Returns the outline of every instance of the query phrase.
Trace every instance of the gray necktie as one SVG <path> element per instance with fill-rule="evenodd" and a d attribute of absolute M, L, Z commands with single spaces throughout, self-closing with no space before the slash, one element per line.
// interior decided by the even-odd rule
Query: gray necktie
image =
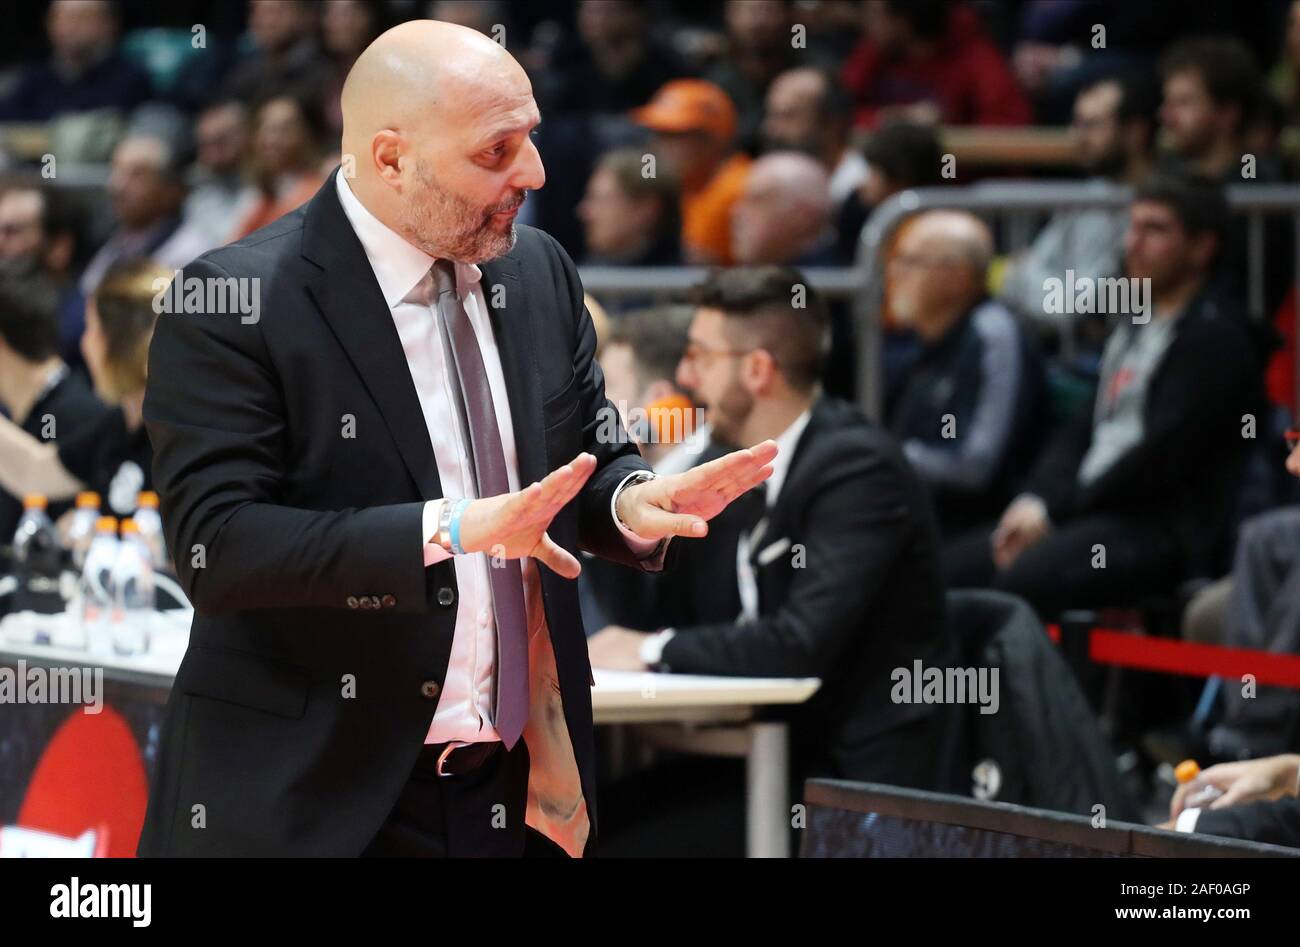
<path fill-rule="evenodd" d="M 469 433 L 478 495 L 481 499 L 510 492 L 506 462 L 491 391 L 477 339 L 456 291 L 454 264 L 440 259 L 432 269 L 444 342 L 451 357 L 460 386 L 451 386 L 460 397 L 459 409 Z M 521 567 L 517 558 L 488 563 L 497 637 L 495 727 L 506 749 L 512 748 L 522 733 L 529 713 L 528 633 Z"/>

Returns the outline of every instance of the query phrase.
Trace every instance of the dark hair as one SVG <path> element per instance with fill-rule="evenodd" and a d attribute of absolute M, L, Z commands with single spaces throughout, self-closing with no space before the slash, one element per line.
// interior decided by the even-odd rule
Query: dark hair
<path fill-rule="evenodd" d="M 31 362 L 38 362 L 57 354 L 59 345 L 59 327 L 56 314 L 54 294 L 34 279 L 11 277 L 0 279 L 0 336 L 10 348 L 22 358 Z"/>
<path fill-rule="evenodd" d="M 886 0 L 886 8 L 890 14 L 904 20 L 919 38 L 935 39 L 944 35 L 948 29 L 951 10 L 950 0 Z"/>
<path fill-rule="evenodd" d="M 1223 251 L 1229 219 L 1229 210 L 1221 185 L 1205 178 L 1191 175 L 1163 174 L 1150 178 L 1135 191 L 1134 202 L 1144 201 L 1158 203 L 1172 209 L 1186 233 L 1195 236 L 1210 233 L 1216 238 L 1216 257 Z"/>
<path fill-rule="evenodd" d="M 92 294 L 106 346 L 107 389 L 116 399 L 143 389 L 147 376 L 147 358 L 154 327 L 159 314 L 155 306 L 155 300 L 177 274 L 146 258 L 126 258 L 111 266 Z"/>
<path fill-rule="evenodd" d="M 1152 128 L 1156 125 L 1161 101 L 1160 90 L 1152 75 L 1146 72 L 1132 71 L 1102 77 L 1088 84 L 1080 91 L 1079 96 L 1110 84 L 1117 86 L 1120 96 L 1116 111 L 1116 119 L 1121 124 L 1134 120 L 1142 121 Z"/>
<path fill-rule="evenodd" d="M 1199 78 L 1211 99 L 1218 105 L 1237 105 L 1240 111 L 1239 131 L 1253 116 L 1263 92 L 1263 80 L 1254 56 L 1246 45 L 1237 38 L 1205 36 L 1187 39 L 1175 45 L 1166 55 L 1161 65 L 1161 75 L 1165 80 L 1178 73 L 1194 72 Z"/>
<path fill-rule="evenodd" d="M 253 110 L 253 121 L 255 125 L 263 109 L 273 102 L 287 100 L 293 103 L 302 121 L 309 139 L 309 147 L 314 151 L 318 151 L 325 146 L 330 134 L 329 125 L 323 109 L 317 101 L 306 95 L 293 91 L 281 91 L 270 91 L 256 100 Z"/>
<path fill-rule="evenodd" d="M 885 125 L 871 135 L 864 144 L 862 152 L 867 162 L 903 188 L 938 184 L 942 182 L 942 150 L 935 130 L 928 126 L 904 122 L 896 122 Z"/>
<path fill-rule="evenodd" d="M 72 268 L 78 269 L 86 248 L 86 210 L 84 205 L 71 189 L 58 186 L 33 174 L 22 173 L 0 179 L 0 193 L 35 192 L 41 196 L 40 224 L 44 235 L 47 239 L 67 235 L 73 239 Z"/>
<path fill-rule="evenodd" d="M 828 320 L 823 303 L 799 271 L 791 267 L 768 265 L 711 270 L 704 283 L 689 290 L 688 301 L 697 306 L 719 309 L 728 317 L 744 323 L 747 343 L 770 352 L 788 383 L 801 390 L 810 390 L 821 377 L 829 346 Z"/>
<path fill-rule="evenodd" d="M 609 171 L 618 182 L 621 189 L 633 199 L 652 197 L 660 201 L 661 211 L 658 228 L 660 235 L 676 235 L 681 231 L 680 186 L 677 175 L 662 162 L 656 162 L 654 175 L 646 176 L 643 172 L 643 152 L 630 148 L 619 148 L 607 152 L 598 159 L 597 168 Z"/>
<path fill-rule="evenodd" d="M 818 66 L 803 67 L 812 71 L 821 79 L 823 86 L 821 96 L 818 103 L 818 113 L 821 119 L 828 122 L 851 122 L 854 110 L 854 102 L 852 97 L 840 82 L 838 76 L 829 69 Z"/>
<path fill-rule="evenodd" d="M 636 369 L 638 385 L 643 389 L 654 381 L 662 379 L 672 381 L 687 346 L 689 327 L 693 314 L 691 307 L 679 305 L 662 305 L 627 313 L 614 319 L 605 346 L 623 344 L 631 350 Z"/>

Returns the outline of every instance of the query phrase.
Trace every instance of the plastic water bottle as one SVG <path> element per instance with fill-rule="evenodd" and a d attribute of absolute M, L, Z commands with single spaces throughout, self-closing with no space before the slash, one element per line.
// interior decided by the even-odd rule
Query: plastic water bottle
<path fill-rule="evenodd" d="M 47 514 L 47 499 L 43 495 L 31 494 L 24 497 L 24 510 L 20 518 L 13 540 L 15 568 L 18 585 L 15 595 L 15 611 L 29 611 L 45 614 L 59 614 L 66 606 L 58 586 L 62 569 L 62 550 L 57 533 Z"/>
<path fill-rule="evenodd" d="M 111 584 L 114 600 L 112 615 L 112 638 L 114 651 L 121 655 L 139 655 L 148 651 L 155 612 L 154 576 L 150 552 L 133 519 L 121 522 L 121 539 L 111 576 Z"/>
<path fill-rule="evenodd" d="M 1175 777 L 1180 784 L 1191 784 L 1191 788 L 1183 804 L 1185 809 L 1205 807 L 1224 794 L 1224 790 L 1217 786 L 1202 779 L 1200 766 L 1193 760 L 1183 760 L 1175 770 Z"/>
<path fill-rule="evenodd" d="M 79 573 L 83 570 L 87 553 L 95 536 L 96 524 L 98 520 L 101 500 L 98 493 L 89 491 L 77 494 L 75 509 L 67 537 L 67 545 L 74 568 Z"/>
<path fill-rule="evenodd" d="M 169 571 L 170 567 L 159 509 L 159 497 L 155 491 L 141 491 L 138 496 L 137 509 L 133 517 L 141 539 L 149 550 L 153 569 L 157 571 Z"/>
<path fill-rule="evenodd" d="M 94 537 L 88 549 L 80 583 L 81 611 L 82 625 L 87 647 L 92 653 L 105 654 L 112 649 L 112 635 L 111 616 L 114 606 L 112 574 L 117 558 L 119 545 L 117 519 L 111 516 L 104 516 L 97 519 Z"/>

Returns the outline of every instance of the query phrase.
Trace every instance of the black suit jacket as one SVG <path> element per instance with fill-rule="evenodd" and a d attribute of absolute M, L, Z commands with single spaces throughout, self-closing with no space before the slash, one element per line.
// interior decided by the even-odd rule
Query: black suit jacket
<path fill-rule="evenodd" d="M 795 748 L 807 772 L 827 772 L 846 778 L 925 784 L 936 762 L 935 705 L 893 703 L 891 672 L 920 658 L 926 666 L 945 665 L 956 655 L 944 621 L 944 594 L 938 566 L 936 527 L 924 487 L 890 436 L 848 404 L 825 396 L 815 403 L 810 420 L 795 448 L 786 478 L 750 552 L 759 592 L 758 621 L 743 625 L 722 614 L 735 601 L 735 523 L 728 524 L 684 548 L 674 578 L 690 578 L 697 592 L 663 591 L 671 610 L 691 609 L 708 617 L 703 623 L 680 626 L 663 651 L 662 660 L 673 672 L 770 677 L 821 677 L 822 689 L 795 714 Z M 696 580 L 710 570 L 718 577 L 712 591 Z M 894 740 L 903 731 L 918 739 Z"/>
<path fill-rule="evenodd" d="M 394 322 L 331 178 L 308 204 L 237 243 L 209 252 L 185 268 L 183 278 L 261 280 L 258 320 L 235 313 L 163 314 L 152 339 L 144 414 L 155 451 L 154 471 L 166 534 L 182 585 L 196 609 L 189 645 L 168 703 L 157 770 L 139 849 L 141 854 L 356 855 L 368 844 L 396 800 L 423 744 L 447 669 L 459 596 L 452 562 L 423 566 L 422 512 L 425 501 L 442 496 L 434 454 Z M 600 462 L 584 490 L 554 520 L 548 532 L 561 545 L 636 564 L 610 514 L 611 493 L 627 474 L 647 467 L 631 443 L 597 443 L 598 411 L 607 406 L 591 322 L 573 264 L 549 235 L 521 225 L 513 252 L 481 267 L 494 330 L 509 394 L 521 483 L 534 482 L 586 449 Z M 590 670 L 575 585 L 538 565 L 554 663 L 547 680 L 532 685 L 556 696 L 556 729 L 585 801 L 594 840 L 595 812 Z M 201 805 L 206 828 L 194 828 Z"/>

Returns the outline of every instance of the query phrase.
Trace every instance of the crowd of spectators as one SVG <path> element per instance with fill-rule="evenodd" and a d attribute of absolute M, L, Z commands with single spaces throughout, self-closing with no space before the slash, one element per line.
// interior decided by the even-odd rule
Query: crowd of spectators
<path fill-rule="evenodd" d="M 704 408 L 707 421 L 684 445 L 643 445 L 655 468 L 670 471 L 770 436 L 783 446 L 779 477 L 692 547 L 676 578 L 641 581 L 590 563 L 582 581 L 594 663 L 723 674 L 818 676 L 825 682 L 797 729 L 796 771 L 950 789 L 953 775 L 936 770 L 944 720 L 888 701 L 889 668 L 953 660 L 960 646 L 943 614 L 944 589 L 980 587 L 1018 595 L 1047 623 L 1083 609 L 1166 615 L 1192 639 L 1294 654 L 1300 645 L 1300 528 L 1278 446 L 1295 410 L 1294 230 L 1285 215 L 1266 221 L 1261 244 L 1226 201 L 1225 187 L 1295 181 L 1300 160 L 1300 2 L 1136 4 L 1119 0 L 813 0 L 466 2 L 263 0 L 180 3 L 174 11 L 109 0 L 52 0 L 29 25 L 47 47 L 32 60 L 10 48 L 0 86 L 0 534 L 9 535 L 24 492 L 47 493 L 56 512 L 81 488 L 124 498 L 149 484 L 149 446 L 139 419 L 151 319 L 145 288 L 211 248 L 244 238 L 310 200 L 341 163 L 339 91 L 355 56 L 386 27 L 413 16 L 451 20 L 499 38 L 529 71 L 543 121 L 534 134 L 548 182 L 524 202 L 518 222 L 547 230 L 583 267 L 714 267 L 688 300 L 647 290 L 595 299 L 607 393 L 623 412 L 664 404 Z M 1068 144 L 1068 159 L 1029 173 L 1133 191 L 1128 207 L 1055 212 L 1016 253 L 995 221 L 960 210 L 931 210 L 908 218 L 882 247 L 882 358 L 864 364 L 850 304 L 834 297 L 793 302 L 809 268 L 860 266 L 860 234 L 880 206 L 903 191 L 1026 174 L 1024 166 L 964 163 L 948 147 L 953 132 L 1049 126 Z M 1278 689 L 1245 706 L 1226 687 L 1214 727 L 1179 733 L 1178 748 L 1213 761 L 1282 753 L 1300 742 L 1300 693 Z M 1121 314 L 1049 306 L 1048 282 L 1136 280 L 1150 289 L 1144 306 Z M 1131 742 L 1188 714 L 1177 700 L 1155 715 L 1138 700 Z M 875 423 L 851 406 L 870 384 L 884 393 Z M 55 448 L 40 422 L 53 411 L 62 419 Z M 1263 286 L 1252 295 L 1247 276 L 1259 265 Z"/>

